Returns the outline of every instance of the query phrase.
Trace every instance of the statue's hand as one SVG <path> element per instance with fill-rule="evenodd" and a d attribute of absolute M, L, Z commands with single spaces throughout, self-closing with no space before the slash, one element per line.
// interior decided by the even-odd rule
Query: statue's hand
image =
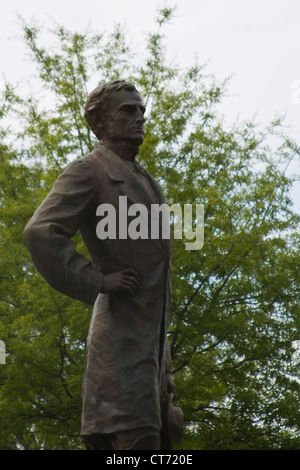
<path fill-rule="evenodd" d="M 101 290 L 102 293 L 108 293 L 123 292 L 128 293 L 132 295 L 136 293 L 140 285 L 140 281 L 138 275 L 133 269 L 129 268 L 124 270 L 112 273 L 104 276 L 104 278 Z"/>

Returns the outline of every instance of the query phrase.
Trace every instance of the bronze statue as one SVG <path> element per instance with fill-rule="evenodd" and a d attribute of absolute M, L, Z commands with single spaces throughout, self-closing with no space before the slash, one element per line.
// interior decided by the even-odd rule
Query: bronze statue
<path fill-rule="evenodd" d="M 89 450 L 105 450 L 171 449 L 172 443 L 180 440 L 182 425 L 182 411 L 170 404 L 176 391 L 170 369 L 170 355 L 166 336 L 169 319 L 171 270 L 170 265 L 170 240 L 161 238 L 97 237 L 96 230 L 98 221 L 97 208 L 103 204 L 107 204 L 119 211 L 120 197 L 125 196 L 129 207 L 134 204 L 143 204 L 149 211 L 152 204 L 162 204 L 164 200 L 160 187 L 150 175 L 135 159 L 143 139 L 143 131 L 145 107 L 135 87 L 120 79 L 96 88 L 88 97 L 85 108 L 85 118 L 100 142 L 91 153 L 70 163 L 55 182 L 53 188 L 37 210 L 25 228 L 24 239 L 38 270 L 53 288 L 71 297 L 94 305 L 88 336 L 83 384 L 83 399 L 81 437 Z M 72 238 L 79 229 L 93 262 L 77 252 Z M 117 219 L 118 234 L 122 230 L 121 219 Z"/>

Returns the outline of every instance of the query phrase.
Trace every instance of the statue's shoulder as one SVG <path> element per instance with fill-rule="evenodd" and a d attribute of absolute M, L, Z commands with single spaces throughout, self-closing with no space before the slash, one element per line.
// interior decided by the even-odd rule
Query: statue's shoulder
<path fill-rule="evenodd" d="M 93 167 L 96 165 L 97 167 L 102 163 L 103 159 L 107 158 L 106 152 L 107 154 L 107 152 L 106 148 L 101 145 L 98 144 L 92 151 L 83 157 L 82 157 L 78 160 L 80 160 L 84 163 Z"/>
<path fill-rule="evenodd" d="M 79 183 L 83 182 L 94 181 L 95 175 L 100 173 L 103 171 L 103 167 L 101 164 L 101 155 L 99 151 L 96 146 L 92 151 L 84 156 L 75 159 L 68 163 L 62 170 L 60 174 L 54 184 L 56 186 L 59 184 L 65 184 L 75 182 Z"/>

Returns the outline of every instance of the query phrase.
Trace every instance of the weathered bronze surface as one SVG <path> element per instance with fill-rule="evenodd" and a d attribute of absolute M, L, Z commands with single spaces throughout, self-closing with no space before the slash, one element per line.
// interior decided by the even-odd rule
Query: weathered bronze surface
<path fill-rule="evenodd" d="M 144 106 L 138 93 L 133 86 L 123 81 L 114 81 L 96 89 L 89 96 L 86 104 L 85 117 L 99 141 L 94 150 L 84 157 L 70 163 L 55 182 L 53 188 L 37 210 L 25 228 L 24 239 L 36 267 L 52 287 L 72 298 L 94 305 L 87 342 L 86 360 L 83 381 L 83 400 L 81 436 L 89 449 L 170 449 L 173 441 L 180 440 L 182 425 L 182 411 L 170 404 L 176 389 L 170 371 L 170 357 L 166 335 L 169 321 L 171 276 L 170 259 L 171 245 L 168 239 L 97 238 L 96 227 L 99 219 L 96 215 L 97 206 L 105 203 L 112 204 L 118 212 L 120 196 L 127 196 L 128 206 L 139 202 L 150 210 L 151 204 L 160 204 L 165 201 L 158 183 L 134 160 L 143 141 Z M 72 238 L 79 229 L 89 251 L 92 262 L 77 252 Z"/>

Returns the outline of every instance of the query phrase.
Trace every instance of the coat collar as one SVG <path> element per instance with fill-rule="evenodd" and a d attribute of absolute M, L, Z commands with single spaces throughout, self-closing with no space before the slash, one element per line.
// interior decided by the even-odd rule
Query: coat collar
<path fill-rule="evenodd" d="M 95 149 L 98 157 L 100 157 L 101 162 L 106 172 L 111 180 L 121 182 L 126 180 L 126 163 L 114 152 L 108 148 L 103 146 L 101 143 L 98 143 Z"/>

